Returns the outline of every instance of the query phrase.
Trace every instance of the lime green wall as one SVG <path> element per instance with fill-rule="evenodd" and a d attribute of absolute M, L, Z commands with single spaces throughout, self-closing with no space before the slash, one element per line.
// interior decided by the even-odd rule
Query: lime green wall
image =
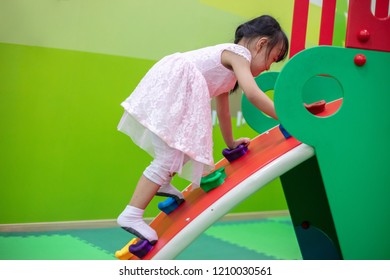
<path fill-rule="evenodd" d="M 236 25 L 262 13 L 270 13 L 279 19 L 287 32 L 291 29 L 292 0 L 263 1 L 257 0 L 233 1 L 192 0 L 142 1 L 118 0 L 104 1 L 40 0 L 36 1 L 20 0 L 5 0 L 0 2 L 0 207 L 0 223 L 15 223 L 115 218 L 129 200 L 134 186 L 143 170 L 151 160 L 147 154 L 134 145 L 128 137 L 116 131 L 116 127 L 122 113 L 120 102 L 125 99 L 154 62 L 166 54 L 232 40 Z M 276 180 L 233 210 L 233 212 L 246 212 L 287 209 L 279 181 Z M 224 146 L 217 126 L 214 133 L 215 149 L 215 160 L 219 160 Z M 236 136 L 254 137 L 256 133 L 246 125 L 234 128 Z M 155 216 L 160 198 L 156 198 L 147 209 L 146 216 Z M 174 182 L 181 190 L 188 184 L 183 180 L 175 178 Z M 281 64 L 272 70 L 280 69 Z"/>
<path fill-rule="evenodd" d="M 116 131 L 116 126 L 122 112 L 118 105 L 151 65 L 152 61 L 95 54 L 34 47 L 0 44 L 0 61 L 5 62 L 0 65 L 0 96 L 1 132 L 0 145 L 2 154 L 0 163 L 1 185 L 1 223 L 108 218 L 112 217 L 117 209 L 113 209 L 128 185 L 134 169 L 139 170 L 130 158 L 133 148 L 130 141 Z M 137 159 L 138 164 L 146 164 L 148 160 L 139 153 Z"/>
<path fill-rule="evenodd" d="M 232 39 L 234 28 L 246 18 L 206 5 L 196 0 L 166 0 L 162 1 L 150 0 L 84 0 L 80 1 L 72 0 L 1 0 L 0 5 L 0 34 L 1 42 L 74 50 L 151 59 L 157 60 L 163 56 L 179 50 L 187 50 L 221 42 L 225 42 Z M 253 11 L 251 15 L 257 15 Z"/>
<path fill-rule="evenodd" d="M 150 161 L 149 156 L 133 144 L 129 138 L 115 129 L 122 113 L 120 103 L 152 64 L 152 61 L 80 52 L 5 44 L 0 44 L 0 60 L 4 62 L 0 66 L 0 101 L 1 133 L 0 144 L 2 157 L 0 161 L 1 187 L 0 193 L 1 223 L 52 221 L 63 220 L 102 219 L 114 218 L 129 200 L 132 190 L 142 171 Z M 266 197 L 273 196 L 260 206 L 259 201 L 240 207 L 240 211 L 254 211 L 277 208 L 285 208 L 284 202 L 280 197 L 280 189 L 268 189 Z M 223 147 L 219 129 L 215 128 L 215 159 L 221 159 L 220 151 Z M 237 136 L 244 135 L 255 136 L 251 129 L 246 126 L 237 129 Z M 148 209 L 147 215 L 152 216 L 156 214 L 156 203 L 162 199 L 157 198 Z M 183 180 L 175 180 L 181 189 L 188 184 Z"/>

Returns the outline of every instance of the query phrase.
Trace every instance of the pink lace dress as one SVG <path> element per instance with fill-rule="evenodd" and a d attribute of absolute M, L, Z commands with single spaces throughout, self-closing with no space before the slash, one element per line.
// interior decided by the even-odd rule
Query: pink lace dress
<path fill-rule="evenodd" d="M 171 171 L 199 186 L 201 177 L 214 168 L 212 135 L 211 98 L 223 93 L 228 92 L 234 87 L 236 80 L 234 72 L 223 66 L 221 62 L 221 55 L 224 50 L 230 51 L 242 56 L 250 61 L 251 55 L 248 49 L 242 46 L 228 43 L 204 48 L 183 53 L 176 53 L 163 58 L 152 67 L 129 97 L 121 104 L 125 111 L 117 129 L 130 136 L 135 143 L 145 150 L 152 156 L 154 156 L 152 141 L 153 135 L 157 135 L 169 146 L 182 152 L 180 157 L 176 159 L 175 170 Z"/>

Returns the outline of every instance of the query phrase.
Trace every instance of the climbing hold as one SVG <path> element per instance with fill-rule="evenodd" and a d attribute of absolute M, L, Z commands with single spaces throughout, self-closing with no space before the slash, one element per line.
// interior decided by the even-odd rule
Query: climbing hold
<path fill-rule="evenodd" d="M 234 149 L 229 149 L 227 148 L 222 151 L 223 156 L 230 162 L 231 162 L 245 155 L 248 149 L 248 145 L 242 144 L 241 144 Z"/>
<path fill-rule="evenodd" d="M 170 213 L 176 209 L 177 209 L 180 204 L 184 202 L 184 199 L 182 199 L 176 200 L 176 199 L 172 197 L 168 197 L 165 201 L 158 203 L 158 208 L 166 214 L 168 215 Z"/>
<path fill-rule="evenodd" d="M 325 110 L 326 102 L 325 100 L 323 100 L 309 104 L 304 103 L 305 108 L 311 113 L 315 115 L 320 113 L 324 111 Z"/>
<path fill-rule="evenodd" d="M 138 238 L 133 238 L 130 242 L 125 245 L 121 250 L 116 251 L 115 256 L 117 258 L 121 260 L 129 260 L 132 256 L 133 258 L 133 254 L 129 252 L 129 247 L 134 244 L 137 243 Z"/>
<path fill-rule="evenodd" d="M 291 136 L 285 129 L 280 123 L 279 128 L 286 140 L 287 139 L 291 137 Z"/>
<path fill-rule="evenodd" d="M 218 169 L 206 176 L 201 179 L 200 186 L 205 192 L 208 192 L 217 187 L 223 183 L 225 178 L 226 178 L 226 175 L 224 167 Z"/>
<path fill-rule="evenodd" d="M 141 259 L 142 258 L 153 248 L 153 246 L 148 240 L 142 239 L 135 244 L 129 246 L 129 252 Z"/>

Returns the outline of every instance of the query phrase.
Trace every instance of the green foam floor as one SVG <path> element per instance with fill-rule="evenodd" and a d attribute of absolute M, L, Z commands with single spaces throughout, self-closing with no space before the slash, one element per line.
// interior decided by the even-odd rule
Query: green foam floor
<path fill-rule="evenodd" d="M 222 221 L 214 224 L 197 238 L 175 258 L 178 260 L 251 260 L 302 259 L 290 217 L 275 217 L 265 219 L 246 221 Z M 120 249 L 133 237 L 129 233 L 118 227 L 112 228 L 82 229 L 36 232 L 0 232 L 0 260 L 115 260 L 115 251 Z"/>
<path fill-rule="evenodd" d="M 264 254 L 268 255 L 272 258 L 279 259 L 302 259 L 299 247 L 292 224 L 283 218 L 267 219 L 261 222 L 255 221 L 257 222 L 252 221 L 237 223 L 223 223 L 217 224 L 205 231 L 205 234 L 237 246 L 240 246 Z"/>
<path fill-rule="evenodd" d="M 246 248 L 234 245 L 229 243 L 205 234 L 202 234 L 191 244 L 182 252 L 174 259 L 179 260 L 216 260 L 220 259 L 227 260 L 269 260 L 276 259 L 271 256 L 266 255 L 261 252 L 257 252 L 251 249 Z"/>
<path fill-rule="evenodd" d="M 95 247 L 93 245 L 68 235 L 43 235 L 39 236 L 30 236 L 26 237 L 12 236 L 5 237 L 0 235 L 0 259 L 3 260 L 80 260 L 112 260 L 116 259 L 113 255 L 105 251 Z"/>

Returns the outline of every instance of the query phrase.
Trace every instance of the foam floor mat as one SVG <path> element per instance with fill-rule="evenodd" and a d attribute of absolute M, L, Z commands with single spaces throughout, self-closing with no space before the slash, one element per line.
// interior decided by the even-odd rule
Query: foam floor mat
<path fill-rule="evenodd" d="M 242 221 L 217 222 L 202 234 L 198 238 L 176 257 L 177 260 L 251 260 L 302 259 L 291 221 L 289 217 L 278 217 L 276 218 Z M 120 249 L 135 237 L 118 227 L 113 228 L 85 229 L 42 232 L 6 232 L 0 233 L 0 260 L 114 260 L 115 251 Z"/>

